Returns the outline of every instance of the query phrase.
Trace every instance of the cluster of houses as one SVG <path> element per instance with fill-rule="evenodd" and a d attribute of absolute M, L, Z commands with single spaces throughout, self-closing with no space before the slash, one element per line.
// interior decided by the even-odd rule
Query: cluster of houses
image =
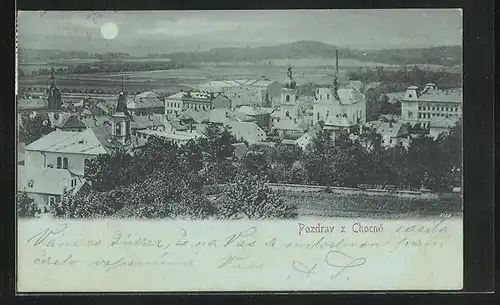
<path fill-rule="evenodd" d="M 452 126 L 461 116 L 462 111 L 461 96 L 441 92 L 431 83 L 421 91 L 411 86 L 399 99 L 402 104 L 402 115 L 395 118 L 382 118 L 378 121 L 366 122 L 366 100 L 360 89 L 360 82 L 352 82 L 340 88 L 336 74 L 330 84 L 318 86 L 314 96 L 300 96 L 290 65 L 283 83 L 262 79 L 220 81 L 212 81 L 161 99 L 156 92 L 148 91 L 129 98 L 121 92 L 112 107 L 101 101 L 84 100 L 73 105 L 73 112 L 63 111 L 61 95 L 52 75 L 46 101 L 46 111 L 38 114 L 46 116 L 48 124 L 55 128 L 53 132 L 27 145 L 18 144 L 18 190 L 26 192 L 44 210 L 60 200 L 64 190 L 77 191 L 84 185 L 85 166 L 91 159 L 119 148 L 132 153 L 143 146 L 151 136 L 166 138 L 180 145 L 203 136 L 205 128 L 209 125 L 226 126 L 239 142 L 235 146 L 236 157 L 243 157 L 251 144 L 273 145 L 275 139 L 280 138 L 282 143 L 306 148 L 320 129 L 339 130 L 358 130 L 362 127 L 368 127 L 382 135 L 382 146 L 408 145 L 410 140 L 409 126 L 420 124 L 425 127 L 435 128 L 433 135 Z"/>

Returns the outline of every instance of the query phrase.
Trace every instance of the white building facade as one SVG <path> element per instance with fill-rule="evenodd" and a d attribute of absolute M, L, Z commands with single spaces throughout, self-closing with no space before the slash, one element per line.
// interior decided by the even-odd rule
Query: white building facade
<path fill-rule="evenodd" d="M 438 90 L 434 84 L 427 84 L 421 92 L 417 86 L 408 87 L 401 101 L 402 119 L 414 125 L 419 123 L 424 127 L 432 127 L 433 121 L 450 120 L 457 120 L 462 117 L 463 111 L 463 99 L 460 91 L 446 91 Z"/>

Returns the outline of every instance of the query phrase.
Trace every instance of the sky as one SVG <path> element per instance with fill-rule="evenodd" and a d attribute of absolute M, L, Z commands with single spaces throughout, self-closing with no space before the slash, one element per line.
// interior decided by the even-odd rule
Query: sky
<path fill-rule="evenodd" d="M 149 53 L 163 53 L 185 51 L 202 51 L 220 47 L 252 47 L 276 45 L 305 40 L 312 40 L 343 47 L 358 49 L 412 48 L 462 44 L 462 11 L 455 9 L 401 9 L 397 10 L 336 10 L 256 11 L 169 11 L 73 12 L 69 11 L 33 12 L 18 12 L 18 43 L 20 47 L 40 49 L 57 49 L 70 51 L 105 52 L 124 52 L 132 54 Z M 118 29 L 117 35 L 112 39 L 104 39 L 101 29 L 104 23 L 114 23 Z"/>

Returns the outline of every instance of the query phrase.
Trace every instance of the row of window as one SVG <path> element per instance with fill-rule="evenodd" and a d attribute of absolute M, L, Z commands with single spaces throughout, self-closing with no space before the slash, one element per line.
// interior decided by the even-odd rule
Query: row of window
<path fill-rule="evenodd" d="M 186 109 L 205 110 L 205 111 L 208 110 L 209 107 L 207 105 L 203 105 L 191 103 L 186 103 L 185 106 Z M 179 102 L 168 102 L 167 105 L 168 108 L 181 108 L 181 103 Z M 173 110 L 167 110 L 167 113 L 173 113 Z M 172 112 L 169 112 L 170 111 Z"/>
<path fill-rule="evenodd" d="M 459 108 L 457 107 L 440 107 L 420 106 L 417 108 L 421 111 L 445 111 L 458 112 L 459 110 Z"/>
<path fill-rule="evenodd" d="M 167 107 L 176 108 L 181 108 L 181 102 L 167 102 Z"/>
<path fill-rule="evenodd" d="M 436 113 L 419 113 L 418 117 L 421 118 L 439 117 L 443 117 L 458 116 L 458 114 L 454 114 Z"/>
<path fill-rule="evenodd" d="M 68 169 L 68 159 L 67 157 L 61 158 L 62 157 L 57 157 L 57 162 L 56 167 L 59 169 L 63 168 L 64 169 Z"/>
<path fill-rule="evenodd" d="M 167 109 L 166 114 L 173 114 L 178 115 L 178 111 L 174 110 L 168 110 Z"/>
<path fill-rule="evenodd" d="M 203 105 L 195 104 L 188 103 L 187 105 L 186 103 L 186 108 L 190 109 L 201 110 L 206 110 L 204 111 L 208 110 L 208 109 L 207 105 Z"/>
<path fill-rule="evenodd" d="M 144 111 L 131 111 L 133 115 L 143 116 L 145 115 L 147 115 L 152 112 Z"/>
<path fill-rule="evenodd" d="M 353 121 L 355 121 L 357 119 L 361 119 L 362 117 L 362 110 L 356 110 L 356 112 L 352 114 Z M 339 118 L 343 117 L 347 118 L 347 114 L 343 113 L 344 114 L 336 114 L 336 117 Z M 328 118 L 330 114 L 330 112 L 328 109 L 326 112 L 326 118 Z M 318 111 L 317 116 L 317 120 L 320 120 L 320 114 Z"/>
<path fill-rule="evenodd" d="M 58 157 L 57 156 L 57 160 L 56 165 L 57 169 L 68 169 L 69 167 L 69 162 L 67 157 L 62 157 L 64 158 Z M 88 159 L 84 159 L 84 167 L 86 167 L 90 164 L 90 160 Z"/>

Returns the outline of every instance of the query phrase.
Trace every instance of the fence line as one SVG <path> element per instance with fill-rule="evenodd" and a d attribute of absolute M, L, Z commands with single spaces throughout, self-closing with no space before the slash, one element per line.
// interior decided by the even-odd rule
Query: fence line
<path fill-rule="evenodd" d="M 268 182 L 268 186 L 272 189 L 277 190 L 282 190 L 296 192 L 321 192 L 342 193 L 351 192 L 356 194 L 377 195 L 391 195 L 396 196 L 400 195 L 413 196 L 421 196 L 429 198 L 434 198 L 440 195 L 438 193 L 434 193 L 428 190 L 410 191 L 412 190 L 385 189 L 363 188 L 337 187 L 325 186 L 311 185 L 291 184 L 269 183 Z M 232 184 L 216 184 L 214 185 L 208 185 L 205 187 L 225 187 Z"/>

